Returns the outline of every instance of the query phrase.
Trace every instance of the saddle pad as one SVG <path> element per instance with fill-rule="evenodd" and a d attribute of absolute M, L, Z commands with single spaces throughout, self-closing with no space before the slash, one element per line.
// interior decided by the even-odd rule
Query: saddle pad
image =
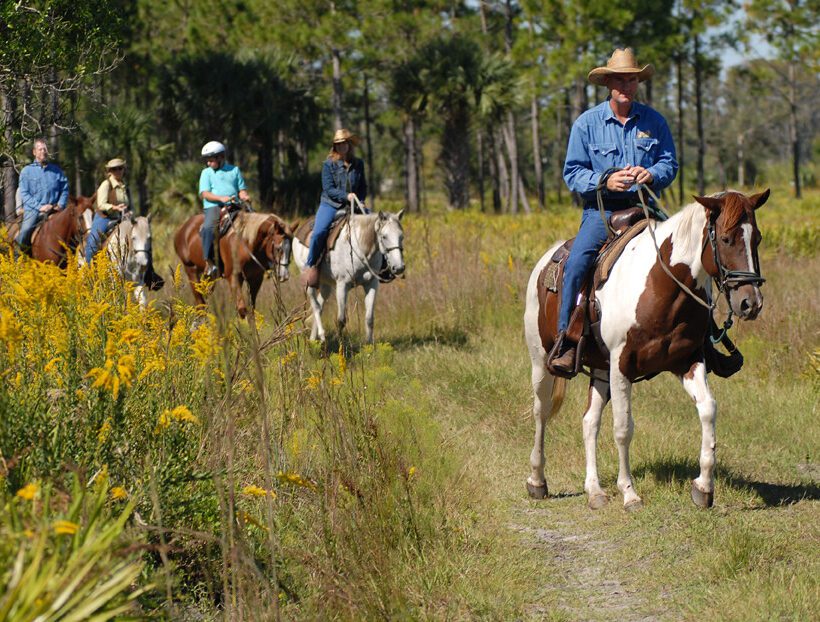
<path fill-rule="evenodd" d="M 311 240 L 313 227 L 315 223 L 315 215 L 300 224 L 293 236 L 300 241 L 305 246 L 309 246 Z M 335 246 L 336 241 L 344 226 L 348 221 L 349 215 L 345 214 L 342 218 L 338 218 L 332 223 L 327 240 L 326 249 L 331 251 Z"/>
<path fill-rule="evenodd" d="M 595 290 L 599 289 L 607 280 L 615 263 L 623 252 L 628 243 L 645 229 L 650 220 L 643 219 L 626 229 L 605 246 L 601 251 L 596 261 L 593 282 Z"/>

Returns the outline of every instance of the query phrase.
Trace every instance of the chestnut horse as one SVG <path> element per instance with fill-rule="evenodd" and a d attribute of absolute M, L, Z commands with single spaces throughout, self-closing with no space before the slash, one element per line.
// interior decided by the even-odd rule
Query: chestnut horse
<path fill-rule="evenodd" d="M 47 217 L 38 227 L 33 238 L 31 249 L 31 255 L 33 259 L 54 263 L 63 269 L 66 265 L 68 251 L 75 251 L 83 236 L 88 229 L 93 215 L 94 202 L 93 197 L 70 196 L 65 210 L 50 213 Z M 8 232 L 9 240 L 13 240 L 19 231 L 19 223 L 14 223 L 9 228 Z"/>
<path fill-rule="evenodd" d="M 687 394 L 694 400 L 701 423 L 700 475 L 692 481 L 691 496 L 697 506 L 711 507 L 714 496 L 715 438 L 716 402 L 708 384 L 703 348 L 711 318 L 711 278 L 725 296 L 732 313 L 746 320 L 755 320 L 763 306 L 757 248 L 761 239 L 754 213 L 770 197 L 768 191 L 748 197 L 735 191 L 700 198 L 664 222 L 651 221 L 648 227 L 628 243 L 606 281 L 595 293 L 600 310 L 601 345 L 596 355 L 582 359 L 590 368 L 588 407 L 582 422 L 586 459 L 585 489 L 590 509 L 603 507 L 608 499 L 598 480 L 596 446 L 603 409 L 610 398 L 613 404 L 614 436 L 619 455 L 618 485 L 626 510 L 640 507 L 642 501 L 634 489 L 629 462 L 629 449 L 634 427 L 631 409 L 631 387 L 635 381 L 667 370 L 678 376 Z M 526 340 L 531 359 L 534 396 L 535 442 L 530 456 L 531 474 L 527 480 L 527 489 L 532 498 L 547 497 L 543 444 L 546 422 L 560 410 L 567 381 L 550 375 L 545 362 L 556 338 L 558 294 L 543 287 L 541 275 L 560 243 L 538 260 L 529 280 L 524 318 Z"/>
<path fill-rule="evenodd" d="M 242 285 L 246 280 L 249 286 L 251 307 L 255 306 L 256 298 L 267 270 L 275 268 L 278 281 L 288 281 L 293 233 L 291 227 L 275 214 L 240 212 L 227 234 L 219 238 L 219 254 L 221 273 L 228 281 L 240 317 L 245 318 L 248 311 L 242 292 Z M 200 213 L 191 217 L 180 226 L 173 239 L 176 252 L 185 268 L 197 304 L 204 304 L 204 299 L 195 286 L 201 279 L 205 266 L 199 231 L 204 221 L 204 215 Z"/>

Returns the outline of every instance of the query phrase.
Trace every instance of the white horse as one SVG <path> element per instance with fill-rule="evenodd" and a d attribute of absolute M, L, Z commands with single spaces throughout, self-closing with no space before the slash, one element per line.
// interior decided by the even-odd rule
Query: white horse
<path fill-rule="evenodd" d="M 133 217 L 129 211 L 122 218 L 104 243 L 105 251 L 122 278 L 135 284 L 134 295 L 139 304 L 144 307 L 147 303 L 145 277 L 152 248 L 152 239 L 150 221 L 150 217 Z"/>
<path fill-rule="evenodd" d="M 314 320 L 310 338 L 325 341 L 325 332 L 321 320 L 322 307 L 330 294 L 331 286 L 335 284 L 337 307 L 337 326 L 340 331 L 344 329 L 346 322 L 346 304 L 349 291 L 360 284 L 365 292 L 366 341 L 373 344 L 374 309 L 376 296 L 380 282 L 388 281 L 404 273 L 403 243 L 404 235 L 401 220 L 404 210 L 397 213 L 379 212 L 375 214 L 352 214 L 340 233 L 332 250 L 328 252 L 321 264 L 319 288 L 307 288 L 307 294 L 313 310 Z M 294 237 L 293 244 L 293 254 L 298 266 L 304 267 L 310 249 Z M 389 279 L 379 275 L 385 260 L 389 273 Z"/>
<path fill-rule="evenodd" d="M 648 227 L 628 243 L 604 284 L 595 292 L 600 311 L 600 336 L 606 350 L 598 350 L 599 362 L 585 356 L 583 362 L 591 367 L 588 404 L 583 420 L 586 472 L 585 487 L 590 508 L 599 509 L 608 499 L 598 480 L 596 447 L 603 409 L 611 397 L 613 405 L 614 436 L 619 455 L 618 487 L 622 494 L 625 510 L 639 507 L 642 502 L 633 485 L 629 461 L 629 449 L 634 427 L 631 408 L 631 386 L 638 380 L 666 370 L 676 374 L 696 406 L 702 429 L 699 476 L 692 481 L 691 496 L 699 507 L 711 507 L 714 491 L 716 401 L 708 385 L 703 346 L 709 325 L 710 279 L 714 279 L 734 314 L 749 321 L 755 319 L 763 307 L 757 249 L 760 239 L 754 211 L 768 200 L 769 190 L 750 197 L 733 192 L 699 198 L 663 223 L 650 222 Z M 524 318 L 526 342 L 531 356 L 534 398 L 535 440 L 530 457 L 531 474 L 527 480 L 527 489 L 532 498 L 547 497 L 543 444 L 546 422 L 560 410 L 567 380 L 551 376 L 547 369 L 547 356 L 555 340 L 556 294 L 544 285 L 551 271 L 545 269 L 559 243 L 538 260 L 529 280 Z"/>

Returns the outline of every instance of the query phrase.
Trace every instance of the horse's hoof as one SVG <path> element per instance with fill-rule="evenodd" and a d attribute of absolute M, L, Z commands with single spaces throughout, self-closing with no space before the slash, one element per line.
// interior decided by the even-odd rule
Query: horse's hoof
<path fill-rule="evenodd" d="M 643 507 L 643 503 L 641 499 L 638 499 L 631 501 L 624 506 L 624 510 L 629 513 L 635 512 L 639 510 Z"/>
<path fill-rule="evenodd" d="M 597 495 L 590 496 L 588 500 L 588 505 L 589 509 L 594 510 L 598 510 L 604 508 L 608 504 L 609 500 L 608 496 L 604 494 L 595 494 Z"/>
<path fill-rule="evenodd" d="M 691 489 L 691 497 L 695 505 L 701 508 L 707 509 L 713 507 L 714 497 L 714 492 L 704 492 L 699 489 L 693 481 Z"/>
<path fill-rule="evenodd" d="M 540 500 L 545 499 L 548 495 L 548 490 L 546 482 L 541 485 L 536 486 L 532 484 L 528 481 L 526 485 L 529 496 L 533 499 Z"/>

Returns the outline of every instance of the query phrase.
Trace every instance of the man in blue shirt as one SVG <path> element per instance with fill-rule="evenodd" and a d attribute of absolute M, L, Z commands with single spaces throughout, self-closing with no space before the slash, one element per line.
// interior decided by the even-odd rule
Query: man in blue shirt
<path fill-rule="evenodd" d="M 199 194 L 203 201 L 205 217 L 200 233 L 204 258 L 206 263 L 204 274 L 205 278 L 215 278 L 218 274 L 218 269 L 214 263 L 213 250 L 215 231 L 219 221 L 220 207 L 229 203 L 237 197 L 242 201 L 250 201 L 250 197 L 246 189 L 245 182 L 239 168 L 225 162 L 225 148 L 222 143 L 215 141 L 210 141 L 202 149 L 201 153 L 206 163 L 206 167 L 201 174 L 199 184 Z"/>
<path fill-rule="evenodd" d="M 58 165 L 48 162 L 49 153 L 46 141 L 42 139 L 36 139 L 33 146 L 33 155 L 36 160 L 22 169 L 19 180 L 19 190 L 23 208 L 23 221 L 16 241 L 20 248 L 26 253 L 30 252 L 31 240 L 32 235 L 38 223 L 54 210 L 64 210 L 67 205 L 69 190 L 67 178 L 62 170 Z"/>
<path fill-rule="evenodd" d="M 638 84 L 650 78 L 655 71 L 651 65 L 639 66 L 632 49 L 615 49 L 606 66 L 593 69 L 588 76 L 590 83 L 606 86 L 610 93 L 606 101 L 580 115 L 572 126 L 563 174 L 567 186 L 582 197 L 584 206 L 581 225 L 566 264 L 559 312 L 558 328 L 560 349 L 553 352 L 548 365 L 568 375 L 574 374 L 576 345 L 565 337 L 570 317 L 583 282 L 607 236 L 607 232 L 597 206 L 597 187 L 604 179 L 603 201 L 607 218 L 614 212 L 640 204 L 634 184 L 646 184 L 656 193 L 671 184 L 678 170 L 675 147 L 669 128 L 663 116 L 653 109 L 635 101 Z"/>

